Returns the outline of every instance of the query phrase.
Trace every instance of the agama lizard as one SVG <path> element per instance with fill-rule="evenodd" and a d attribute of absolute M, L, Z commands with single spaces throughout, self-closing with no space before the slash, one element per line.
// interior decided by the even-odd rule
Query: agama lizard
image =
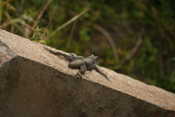
<path fill-rule="evenodd" d="M 73 53 L 67 54 L 64 53 L 59 51 L 55 51 L 48 48 L 44 48 L 48 51 L 53 54 L 57 56 L 62 56 L 68 61 L 69 61 L 68 67 L 72 69 L 79 69 L 79 72 L 75 75 L 79 78 L 83 77 L 80 75 L 84 75 L 86 71 L 90 71 L 95 70 L 102 75 L 108 80 L 109 80 L 109 79 L 106 74 L 103 73 L 98 67 L 96 62 L 98 57 L 94 55 L 91 55 L 85 58 L 86 57 L 80 56 L 79 56 Z"/>

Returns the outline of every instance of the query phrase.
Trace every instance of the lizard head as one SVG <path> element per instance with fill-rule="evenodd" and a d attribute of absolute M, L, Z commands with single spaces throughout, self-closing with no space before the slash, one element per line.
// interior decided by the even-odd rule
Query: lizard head
<path fill-rule="evenodd" d="M 89 57 L 95 61 L 98 59 L 98 56 L 96 56 L 92 54 L 92 55 Z"/>

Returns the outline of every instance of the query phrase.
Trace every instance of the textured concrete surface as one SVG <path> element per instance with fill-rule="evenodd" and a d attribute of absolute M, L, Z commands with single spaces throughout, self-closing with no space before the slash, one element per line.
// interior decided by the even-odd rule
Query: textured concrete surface
<path fill-rule="evenodd" d="M 74 78 L 74 76 L 77 72 L 76 70 L 72 70 L 67 67 L 67 62 L 61 57 L 54 56 L 45 50 L 41 44 L 29 41 L 29 40 L 7 32 L 0 29 L 0 117 L 175 117 L 175 94 L 171 93 L 159 88 L 142 83 L 127 76 L 113 72 L 113 71 L 101 67 L 101 70 L 107 74 L 111 81 L 107 80 L 102 76 L 94 71 L 92 72 L 87 72 L 83 80 Z"/>

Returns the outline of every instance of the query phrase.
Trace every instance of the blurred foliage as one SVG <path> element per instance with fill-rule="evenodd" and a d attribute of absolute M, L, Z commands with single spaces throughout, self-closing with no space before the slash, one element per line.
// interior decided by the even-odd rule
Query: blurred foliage
<path fill-rule="evenodd" d="M 171 91 L 175 92 L 175 21 L 174 23 L 175 15 L 175 1 L 171 0 L 155 0 L 151 1 L 145 0 L 100 0 L 43 0 L 0 0 L 0 27 L 11 32 L 21 35 L 35 41 L 52 46 L 56 48 L 86 56 L 93 53 L 101 57 L 100 64 L 116 71 L 124 73 L 144 82 L 164 88 Z"/>

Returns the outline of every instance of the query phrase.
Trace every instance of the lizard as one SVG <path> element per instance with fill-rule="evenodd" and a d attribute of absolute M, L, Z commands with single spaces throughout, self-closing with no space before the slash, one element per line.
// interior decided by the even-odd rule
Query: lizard
<path fill-rule="evenodd" d="M 48 51 L 53 54 L 57 56 L 62 56 L 69 62 L 68 67 L 72 69 L 79 69 L 79 71 L 76 75 L 76 77 L 81 78 L 82 78 L 82 75 L 84 75 L 86 71 L 90 71 L 94 70 L 100 74 L 108 80 L 109 80 L 109 79 L 106 74 L 102 72 L 99 68 L 97 64 L 97 61 L 98 57 L 94 55 L 93 54 L 87 57 L 79 56 L 74 53 L 71 53 L 67 54 L 60 51 L 58 51 L 52 50 L 48 48 L 44 48 Z"/>

